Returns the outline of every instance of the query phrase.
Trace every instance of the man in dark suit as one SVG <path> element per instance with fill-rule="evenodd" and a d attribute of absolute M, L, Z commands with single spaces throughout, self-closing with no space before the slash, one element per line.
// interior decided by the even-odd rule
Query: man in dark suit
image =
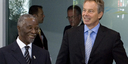
<path fill-rule="evenodd" d="M 64 29 L 63 35 L 65 32 L 65 31 L 71 28 L 76 27 L 84 24 L 83 23 L 81 20 L 82 17 L 80 16 L 82 16 L 80 7 L 76 5 L 72 5 L 68 7 L 67 12 L 67 18 L 70 24 L 71 25 L 67 25 Z"/>
<path fill-rule="evenodd" d="M 34 41 L 34 40 L 38 31 L 38 26 L 39 28 L 37 20 L 31 15 L 29 14 L 25 14 L 21 16 L 20 17 L 17 24 L 18 34 L 19 35 L 16 40 L 16 41 L 9 45 L 2 48 L 0 48 L 0 64 L 51 64 L 49 53 L 48 51 L 37 46 L 31 43 Z M 27 47 L 28 50 L 27 51 L 25 47 Z"/>
<path fill-rule="evenodd" d="M 32 5 L 29 9 L 29 14 L 32 14 L 35 18 L 36 16 L 36 20 L 37 19 L 39 24 L 42 23 L 43 23 L 44 17 L 45 17 L 42 9 L 42 6 L 36 5 Z M 40 29 L 42 28 L 39 28 L 39 32 L 36 37 L 33 43 L 34 44 L 38 46 L 47 50 L 48 50 L 48 45 L 47 40 L 42 30 Z"/>
<path fill-rule="evenodd" d="M 99 21 L 103 15 L 104 11 L 104 4 L 103 0 L 85 0 L 83 6 L 82 18 L 84 23 L 84 25 L 74 28 L 67 30 L 63 38 L 62 44 L 57 58 L 56 64 L 112 64 L 114 59 L 116 63 L 117 64 L 128 64 L 128 59 L 125 50 L 123 46 L 123 43 L 120 38 L 120 34 L 119 33 L 104 26 L 99 23 Z"/>

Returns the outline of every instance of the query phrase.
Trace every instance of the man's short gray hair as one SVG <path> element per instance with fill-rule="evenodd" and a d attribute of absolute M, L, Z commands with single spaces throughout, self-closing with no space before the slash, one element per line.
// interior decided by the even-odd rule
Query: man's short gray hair
<path fill-rule="evenodd" d="M 31 18 L 35 19 L 35 17 L 30 14 L 24 14 L 20 16 L 18 20 L 17 25 L 18 26 L 22 27 L 25 22 L 25 19 L 30 18 Z"/>

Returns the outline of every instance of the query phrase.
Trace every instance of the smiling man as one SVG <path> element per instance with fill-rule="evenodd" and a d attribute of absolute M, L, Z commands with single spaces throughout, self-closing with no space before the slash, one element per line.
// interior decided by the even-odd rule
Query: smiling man
<path fill-rule="evenodd" d="M 104 4 L 103 0 L 85 0 L 83 6 L 82 18 L 84 23 L 84 25 L 74 28 L 71 29 L 66 31 L 62 41 L 62 43 L 57 59 L 56 64 L 112 64 L 113 62 L 114 59 L 116 63 L 117 64 L 128 64 L 128 59 L 125 50 L 123 46 L 123 42 L 121 41 L 120 34 L 117 32 L 104 26 L 99 22 L 103 15 L 104 11 Z"/>
<path fill-rule="evenodd" d="M 38 28 L 39 28 L 37 20 L 32 15 L 28 14 L 25 14 L 21 16 L 20 17 L 17 24 L 18 34 L 19 35 L 14 43 L 11 44 L 2 48 L 0 48 L 0 64 L 51 64 L 49 53 L 47 50 L 41 48 L 36 46 L 37 45 L 32 44 L 32 42 L 33 42 L 35 38 L 37 33 L 38 33 Z"/>

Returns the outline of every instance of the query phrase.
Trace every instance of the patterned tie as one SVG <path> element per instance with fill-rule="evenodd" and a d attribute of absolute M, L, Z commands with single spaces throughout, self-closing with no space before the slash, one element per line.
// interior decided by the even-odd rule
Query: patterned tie
<path fill-rule="evenodd" d="M 88 62 L 90 54 L 92 47 L 92 41 L 90 35 L 92 32 L 91 30 L 88 30 L 88 34 L 87 39 L 85 45 L 85 60 L 86 64 L 88 64 Z"/>
<path fill-rule="evenodd" d="M 25 46 L 26 51 L 25 52 L 24 57 L 25 55 L 26 63 L 29 64 L 30 64 L 30 57 L 28 49 L 29 49 L 29 46 Z"/>

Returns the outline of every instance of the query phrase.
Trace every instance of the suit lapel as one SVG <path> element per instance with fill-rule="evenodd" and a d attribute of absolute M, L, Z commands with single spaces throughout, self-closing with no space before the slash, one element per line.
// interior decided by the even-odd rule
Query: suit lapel
<path fill-rule="evenodd" d="M 92 51 L 90 56 L 92 56 L 95 51 L 101 42 L 104 36 L 105 36 L 104 31 L 104 29 L 102 25 L 100 25 L 96 38 L 93 46 Z"/>
<path fill-rule="evenodd" d="M 39 56 L 40 57 L 39 53 L 40 54 L 38 51 L 38 50 L 35 45 L 32 45 L 32 58 L 31 62 L 32 60 L 31 64 L 37 64 L 38 60 Z"/>
<path fill-rule="evenodd" d="M 84 41 L 84 25 L 83 25 L 79 27 L 77 35 L 78 39 L 77 41 L 79 42 L 79 46 L 82 53 L 82 55 L 84 59 L 84 60 L 81 61 L 84 62 L 85 62 L 85 48 L 84 44 L 85 46 Z M 100 25 L 96 38 L 93 46 L 92 51 L 90 56 L 92 56 L 95 51 L 101 42 L 104 36 L 105 36 L 104 31 L 105 33 L 104 29 L 105 30 L 103 26 L 101 25 Z"/>
<path fill-rule="evenodd" d="M 11 53 L 15 58 L 15 59 L 19 61 L 20 64 L 26 64 L 25 60 L 21 51 L 21 50 L 16 42 L 14 42 L 11 50 L 12 50 Z"/>
<path fill-rule="evenodd" d="M 84 62 L 85 60 L 85 52 L 84 39 L 84 25 L 83 25 L 79 27 L 78 32 L 76 35 L 78 40 L 77 41 L 79 42 L 79 46 L 82 53 L 83 60 L 81 61 Z"/>

